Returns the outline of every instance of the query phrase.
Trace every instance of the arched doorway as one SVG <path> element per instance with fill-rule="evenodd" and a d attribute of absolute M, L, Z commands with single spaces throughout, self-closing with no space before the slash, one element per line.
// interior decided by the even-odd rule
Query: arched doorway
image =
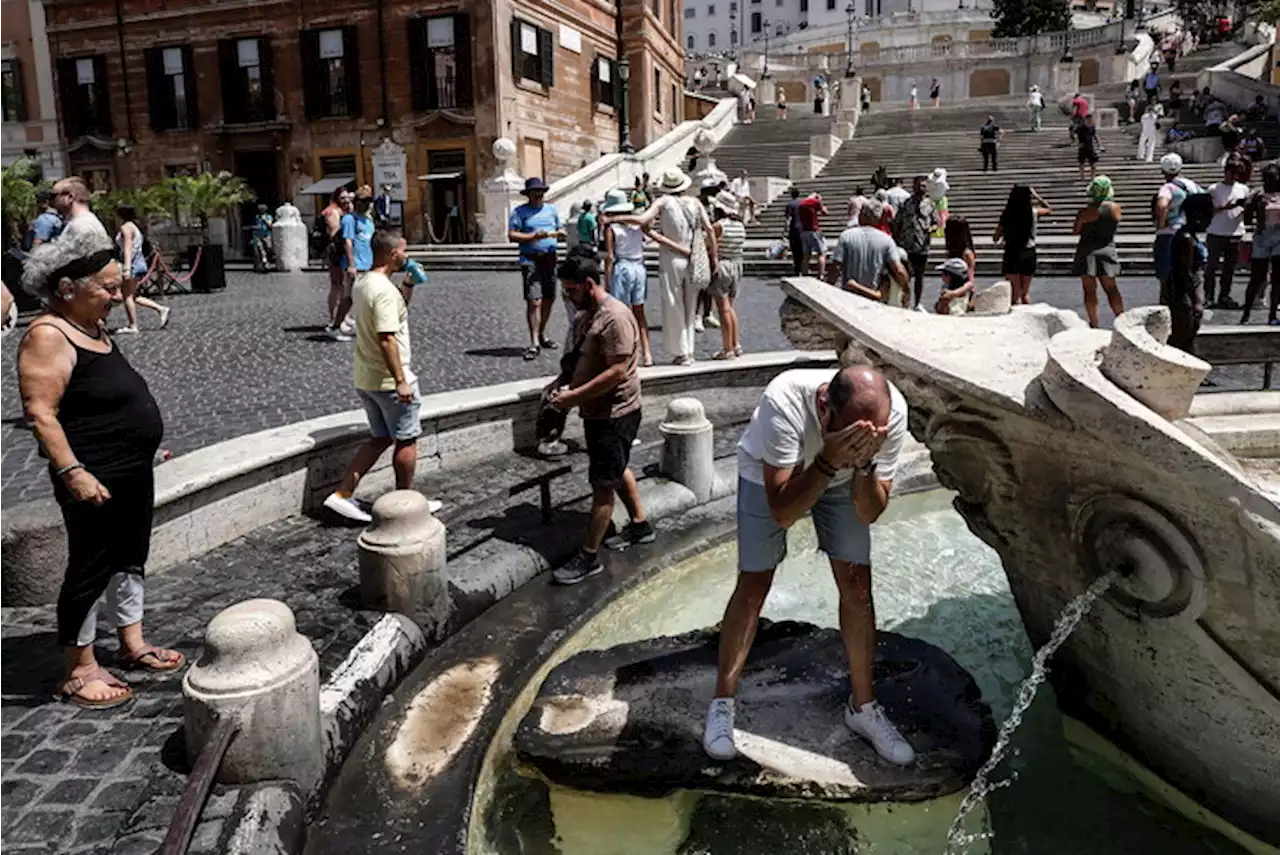
<path fill-rule="evenodd" d="M 1100 78 L 1100 64 L 1098 60 L 1094 58 L 1086 58 L 1081 61 L 1079 72 L 1079 86 L 1082 87 L 1098 85 Z"/>
<path fill-rule="evenodd" d="M 1010 94 L 1011 88 L 1010 73 L 1007 69 L 995 68 L 991 69 L 983 69 L 972 72 L 969 79 L 969 88 L 968 97 L 972 98 L 997 96 Z"/>

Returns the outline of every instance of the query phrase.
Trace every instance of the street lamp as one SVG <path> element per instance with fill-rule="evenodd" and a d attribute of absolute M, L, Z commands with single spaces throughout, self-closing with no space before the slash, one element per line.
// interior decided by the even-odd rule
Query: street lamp
<path fill-rule="evenodd" d="M 845 75 L 846 79 L 855 77 L 854 60 L 854 34 L 856 22 L 856 9 L 852 0 L 845 11 L 847 16 L 847 59 Z"/>
<path fill-rule="evenodd" d="M 617 71 L 620 83 L 619 125 L 620 131 L 620 151 L 625 154 L 630 154 L 636 151 L 630 139 L 629 104 L 629 90 L 630 64 L 628 59 L 624 56 L 619 60 Z"/>
<path fill-rule="evenodd" d="M 762 74 L 762 78 L 766 78 L 769 76 L 768 61 L 770 31 L 771 23 L 767 20 L 762 20 L 763 29 L 764 49 L 764 56 Z"/>
<path fill-rule="evenodd" d="M 736 58 L 738 42 L 736 26 L 737 15 L 736 4 L 735 7 L 731 7 L 729 18 L 730 18 L 730 55 Z"/>

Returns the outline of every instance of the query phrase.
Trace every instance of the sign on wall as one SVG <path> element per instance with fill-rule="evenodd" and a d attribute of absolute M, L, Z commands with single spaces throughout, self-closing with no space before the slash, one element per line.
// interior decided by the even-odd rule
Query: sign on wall
<path fill-rule="evenodd" d="M 372 156 L 373 180 L 372 184 L 375 195 L 380 193 L 383 185 L 390 185 L 391 199 L 402 202 L 407 199 L 407 172 L 405 150 L 389 138 L 384 138 L 383 142 L 375 149 Z"/>

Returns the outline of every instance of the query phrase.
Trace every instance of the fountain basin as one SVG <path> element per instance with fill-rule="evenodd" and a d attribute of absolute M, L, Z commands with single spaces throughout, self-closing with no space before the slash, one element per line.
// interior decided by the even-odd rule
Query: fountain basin
<path fill-rule="evenodd" d="M 701 750 L 703 716 L 714 688 L 718 633 L 713 627 L 580 653 L 553 669 L 516 732 L 517 757 L 554 783 L 591 791 L 661 795 L 680 788 L 770 797 L 862 802 L 922 801 L 953 793 L 967 785 L 995 742 L 991 712 L 972 677 L 942 650 L 926 642 L 891 632 L 879 633 L 876 655 L 876 697 L 918 752 L 915 764 L 903 767 L 886 762 L 844 726 L 842 717 L 849 690 L 847 661 L 838 631 L 798 621 L 762 622 L 742 678 L 736 725 L 739 757 L 729 762 L 711 761 Z"/>

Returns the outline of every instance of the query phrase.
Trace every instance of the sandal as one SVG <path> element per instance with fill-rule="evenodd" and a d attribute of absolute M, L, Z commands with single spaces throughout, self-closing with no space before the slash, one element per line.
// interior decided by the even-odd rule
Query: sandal
<path fill-rule="evenodd" d="M 72 678 L 66 681 L 59 687 L 58 694 L 62 701 L 72 703 L 83 709 L 96 710 L 107 710 L 122 706 L 132 701 L 134 697 L 132 689 L 113 675 L 100 667 L 84 676 Z M 89 683 L 100 681 L 112 688 L 125 689 L 124 694 L 106 699 L 90 699 L 80 693 Z"/>
<path fill-rule="evenodd" d="M 558 349 L 558 343 L 549 339 L 543 338 L 540 342 L 540 347 L 544 349 L 553 350 Z"/>
<path fill-rule="evenodd" d="M 735 359 L 738 355 L 732 350 L 727 351 L 721 350 L 710 357 L 714 360 L 722 361 Z"/>
<path fill-rule="evenodd" d="M 168 650 L 148 645 L 133 654 L 122 649 L 117 656 L 117 666 L 127 670 L 145 670 L 153 672 L 168 672 L 180 669 L 186 662 L 185 655 L 178 651 Z"/>
<path fill-rule="evenodd" d="M 738 357 L 742 357 L 744 352 L 743 347 L 739 346 L 734 348 L 734 355 Z"/>
<path fill-rule="evenodd" d="M 531 361 L 537 358 L 540 353 L 540 348 L 536 346 L 530 346 L 524 351 L 523 358 L 526 361 Z"/>

